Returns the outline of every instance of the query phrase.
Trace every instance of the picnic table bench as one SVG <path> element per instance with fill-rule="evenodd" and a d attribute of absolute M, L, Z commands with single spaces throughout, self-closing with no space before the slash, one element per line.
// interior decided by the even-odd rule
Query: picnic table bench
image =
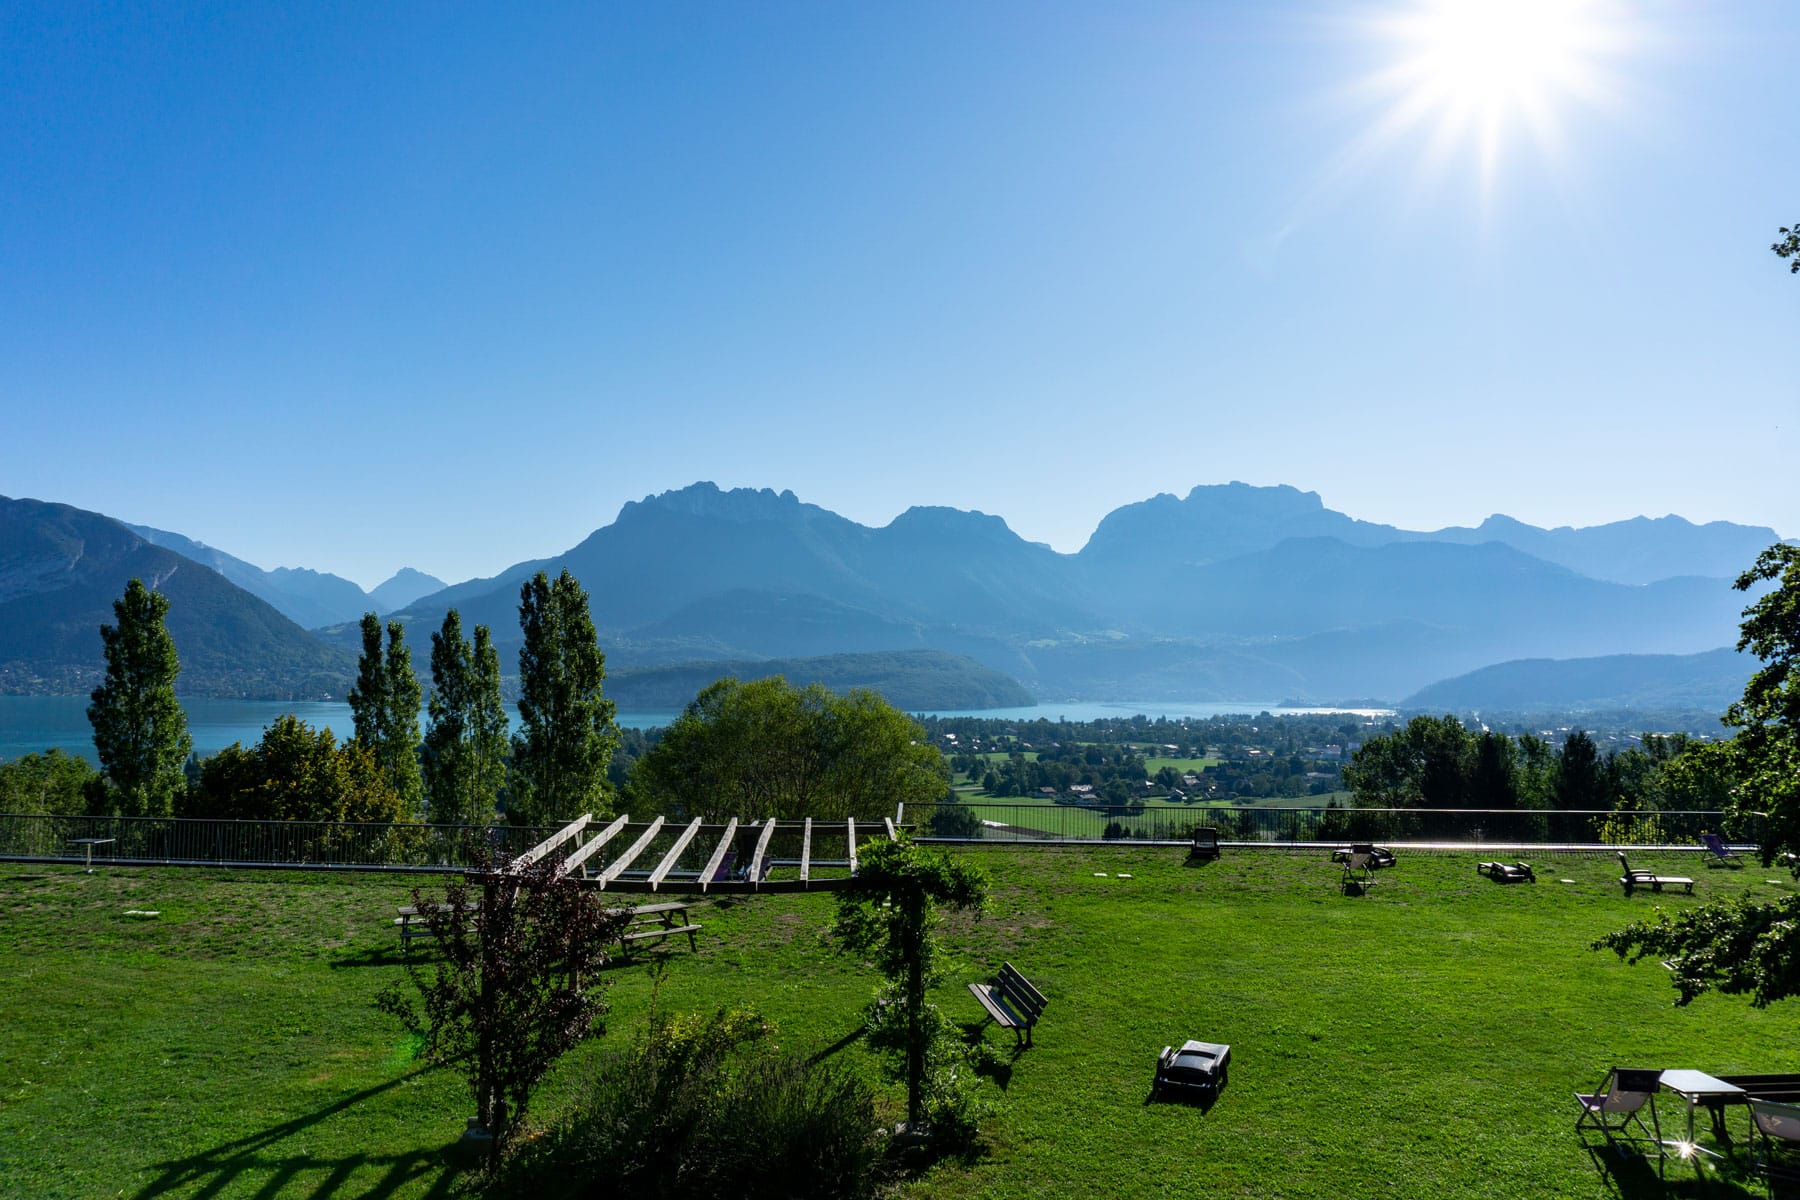
<path fill-rule="evenodd" d="M 449 904 L 436 904 L 423 907 L 409 905 L 396 907 L 397 915 L 393 922 L 398 929 L 403 945 L 414 938 L 433 936 L 433 932 L 426 919 L 426 914 L 430 912 L 446 912 L 452 910 Z M 473 914 L 480 908 L 476 902 L 469 902 L 460 906 L 460 911 L 469 915 L 468 922 L 473 926 Z"/>
<path fill-rule="evenodd" d="M 672 935 L 685 934 L 688 938 L 691 950 L 697 950 L 695 935 L 702 927 L 688 920 L 690 904 L 683 902 L 668 902 L 656 904 L 607 910 L 614 915 L 623 914 L 629 918 L 619 934 L 622 954 L 628 954 L 635 943 L 655 938 L 658 943 Z"/>
<path fill-rule="evenodd" d="M 1744 1094 L 1736 1096 L 1718 1095 L 1704 1098 L 1702 1102 L 1710 1111 L 1714 1133 L 1723 1140 L 1729 1140 L 1724 1123 L 1725 1109 L 1728 1104 L 1748 1104 L 1751 1099 L 1774 1101 L 1791 1104 L 1800 1104 L 1800 1073 L 1774 1073 L 1770 1074 L 1737 1074 L 1716 1076 L 1722 1081 L 1742 1089 Z"/>
<path fill-rule="evenodd" d="M 1032 1030 L 1047 1003 L 1047 999 L 1008 962 L 991 981 L 966 985 L 998 1025 L 1014 1030 L 1016 1039 L 1030 1046 Z"/>

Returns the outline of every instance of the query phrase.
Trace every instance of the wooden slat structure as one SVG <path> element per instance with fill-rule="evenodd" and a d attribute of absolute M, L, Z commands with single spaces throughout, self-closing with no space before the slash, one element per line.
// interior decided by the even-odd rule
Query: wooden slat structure
<path fill-rule="evenodd" d="M 587 885 L 618 893 L 713 894 L 831 890 L 845 886 L 857 871 L 857 822 L 847 818 L 841 827 L 845 850 L 840 858 L 832 854 L 834 838 L 810 818 L 793 821 L 731 819 L 712 825 L 698 819 L 673 827 L 662 817 L 636 823 L 627 815 L 598 820 L 584 814 L 514 860 L 513 870 L 570 847 L 561 859 L 562 870 L 579 872 Z M 884 834 L 891 839 L 899 837 L 894 819 L 883 819 Z M 797 840 L 799 858 L 783 857 L 792 854 Z M 815 831 L 824 843 L 815 848 Z"/>

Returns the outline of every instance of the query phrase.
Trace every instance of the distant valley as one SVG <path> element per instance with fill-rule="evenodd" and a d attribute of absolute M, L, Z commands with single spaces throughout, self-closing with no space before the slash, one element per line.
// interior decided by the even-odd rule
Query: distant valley
<path fill-rule="evenodd" d="M 1104 518 L 1082 551 L 1065 555 L 1018 537 L 999 516 L 942 508 L 913 508 L 879 529 L 861 525 L 786 493 L 698 484 L 626 504 L 615 519 L 563 554 L 450 586 L 408 570 L 369 593 L 338 577 L 302 569 L 268 570 L 178 535 L 42 501 L 0 499 L 0 692 L 82 692 L 100 673 L 98 626 L 132 574 L 164 589 L 190 695 L 341 697 L 353 670 L 359 613 L 376 610 L 406 624 L 420 676 L 428 678 L 429 637 L 449 607 L 492 629 L 508 670 L 516 654 L 518 586 L 535 571 L 569 569 L 587 588 L 616 687 L 674 707 L 719 673 L 769 672 L 900 690 L 903 707 L 937 708 L 1068 700 L 1360 700 L 1498 707 L 1489 697 L 1589 693 L 1610 701 L 1715 705 L 1724 677 L 1748 670 L 1716 655 L 1697 668 L 1692 657 L 1733 645 L 1744 597 L 1729 584 L 1778 534 L 1768 528 L 1644 518 L 1584 529 L 1538 529 L 1497 515 L 1478 527 L 1415 532 L 1356 520 L 1293 488 L 1219 484 L 1122 507 Z M 1587 661 L 1558 672 L 1518 660 Z"/>

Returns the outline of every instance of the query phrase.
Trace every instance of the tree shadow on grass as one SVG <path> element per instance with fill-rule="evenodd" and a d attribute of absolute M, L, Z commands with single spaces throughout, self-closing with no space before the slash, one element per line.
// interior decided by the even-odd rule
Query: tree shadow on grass
<path fill-rule="evenodd" d="M 336 956 L 328 963 L 331 969 L 402 966 L 421 959 L 431 952 L 423 950 L 414 951 L 398 946 L 383 946 L 379 947 L 365 947 L 352 952 Z"/>
<path fill-rule="evenodd" d="M 866 1029 L 863 1025 L 859 1025 L 848 1033 L 829 1046 L 809 1057 L 805 1062 L 808 1067 L 815 1066 L 853 1044 L 864 1036 Z"/>
<path fill-rule="evenodd" d="M 422 1073 L 416 1072 L 347 1095 L 320 1110 L 181 1159 L 153 1164 L 159 1175 L 135 1194 L 134 1200 L 146 1200 L 175 1193 L 211 1196 L 248 1185 L 261 1197 L 276 1197 L 291 1188 L 315 1200 L 332 1200 L 337 1197 L 379 1200 L 412 1183 L 437 1176 L 425 1196 L 429 1200 L 448 1196 L 461 1170 L 455 1142 L 435 1149 L 385 1153 L 356 1153 L 334 1158 L 316 1156 L 297 1146 L 290 1151 L 283 1144 L 314 1126 Z M 376 1172 L 380 1176 L 371 1186 L 366 1177 Z"/>

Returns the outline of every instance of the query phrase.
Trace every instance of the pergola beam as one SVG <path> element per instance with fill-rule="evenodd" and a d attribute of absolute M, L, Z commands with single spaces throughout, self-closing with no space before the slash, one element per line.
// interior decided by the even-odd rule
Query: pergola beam
<path fill-rule="evenodd" d="M 606 829 L 566 858 L 562 865 L 565 872 L 571 870 L 580 865 L 609 842 L 628 822 L 628 816 L 618 816 Z"/>
<path fill-rule="evenodd" d="M 659 815 L 628 849 L 623 856 L 605 869 L 600 876 L 600 886 L 603 890 L 606 885 L 623 873 L 655 837 L 665 823 L 665 818 Z"/>
<path fill-rule="evenodd" d="M 648 880 L 651 891 L 656 891 L 665 877 L 674 866 L 682 853 L 698 832 L 701 826 L 701 819 L 696 817 L 685 829 L 658 865 L 652 872 Z"/>
<path fill-rule="evenodd" d="M 719 870 L 727 851 L 731 847 L 738 823 L 737 817 L 729 818 L 723 834 L 701 872 L 698 884 L 701 891 L 705 892 Z"/>
<path fill-rule="evenodd" d="M 753 887 L 758 888 L 762 887 L 763 864 L 766 857 L 768 845 L 775 827 L 775 819 L 770 817 L 764 819 L 762 831 L 757 841 L 750 867 L 748 877 Z"/>
<path fill-rule="evenodd" d="M 509 866 L 513 869 L 518 869 L 532 864 L 558 846 L 577 835 L 592 819 L 591 812 L 577 818 L 557 832 L 518 856 Z"/>

